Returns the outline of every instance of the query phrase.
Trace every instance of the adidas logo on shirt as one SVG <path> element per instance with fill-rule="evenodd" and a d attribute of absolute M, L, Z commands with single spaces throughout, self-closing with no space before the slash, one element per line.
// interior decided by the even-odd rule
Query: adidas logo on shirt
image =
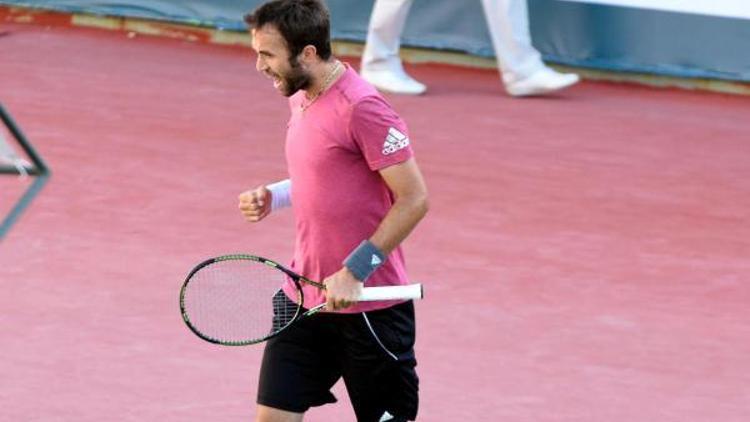
<path fill-rule="evenodd" d="M 391 127 L 388 132 L 382 151 L 383 155 L 389 155 L 408 146 L 410 141 L 408 137 L 396 129 Z"/>

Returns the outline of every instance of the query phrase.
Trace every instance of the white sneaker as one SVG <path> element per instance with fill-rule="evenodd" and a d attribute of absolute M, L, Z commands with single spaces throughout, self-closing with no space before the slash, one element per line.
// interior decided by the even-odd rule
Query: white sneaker
<path fill-rule="evenodd" d="M 560 90 L 571 86 L 577 83 L 580 79 L 578 75 L 573 73 L 560 73 L 546 66 L 525 78 L 505 85 L 506 90 L 508 94 L 515 97 L 532 96 L 542 95 Z"/>
<path fill-rule="evenodd" d="M 362 78 L 380 90 L 388 92 L 400 94 L 415 95 L 423 94 L 426 90 L 426 86 L 409 76 L 406 72 L 401 69 L 396 69 L 378 70 L 368 69 L 363 67 L 360 73 Z"/>

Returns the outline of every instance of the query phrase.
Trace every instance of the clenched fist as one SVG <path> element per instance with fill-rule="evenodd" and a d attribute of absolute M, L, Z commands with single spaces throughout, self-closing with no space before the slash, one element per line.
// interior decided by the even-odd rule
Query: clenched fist
<path fill-rule="evenodd" d="M 265 186 L 261 186 L 253 190 L 246 191 L 239 195 L 239 208 L 246 220 L 250 222 L 257 222 L 263 219 L 270 213 L 272 197 L 271 193 Z"/>

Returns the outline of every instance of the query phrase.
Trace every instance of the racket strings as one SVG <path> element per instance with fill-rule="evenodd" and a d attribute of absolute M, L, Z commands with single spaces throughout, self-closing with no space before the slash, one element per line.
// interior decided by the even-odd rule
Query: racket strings
<path fill-rule="evenodd" d="M 273 320 L 271 333 L 276 333 L 282 330 L 292 323 L 297 315 L 300 308 L 296 303 L 290 300 L 282 290 L 280 290 L 273 296 Z"/>
<path fill-rule="evenodd" d="M 209 264 L 192 275 L 184 293 L 184 303 L 185 313 L 192 327 L 204 336 L 215 341 L 226 344 L 244 344 L 260 341 L 286 327 L 293 319 L 299 307 L 296 303 L 288 299 L 278 288 L 286 281 L 286 276 L 283 272 L 259 262 L 248 260 L 226 260 Z"/>

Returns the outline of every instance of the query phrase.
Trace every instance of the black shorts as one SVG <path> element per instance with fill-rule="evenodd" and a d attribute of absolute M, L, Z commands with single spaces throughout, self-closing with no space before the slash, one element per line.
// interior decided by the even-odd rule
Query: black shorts
<path fill-rule="evenodd" d="M 320 313 L 300 320 L 266 343 L 260 374 L 257 402 L 262 405 L 292 412 L 302 413 L 313 407 L 337 401 L 330 390 L 342 376 L 359 422 L 379 422 L 386 412 L 393 416 L 392 422 L 416 419 L 418 404 L 418 378 L 415 370 L 416 361 L 413 349 L 415 337 L 414 305 L 411 301 L 382 310 L 351 314 Z"/>

